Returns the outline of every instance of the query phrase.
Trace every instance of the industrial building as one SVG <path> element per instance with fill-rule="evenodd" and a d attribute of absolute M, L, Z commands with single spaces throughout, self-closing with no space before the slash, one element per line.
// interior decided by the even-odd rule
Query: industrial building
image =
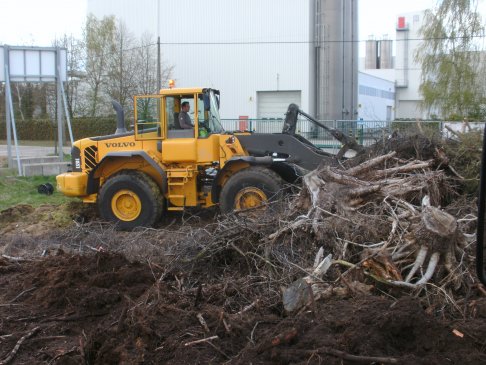
<path fill-rule="evenodd" d="M 357 115 L 357 42 L 342 42 L 346 39 L 357 39 L 357 0 L 307 1 L 283 0 L 214 0 L 207 2 L 196 0 L 184 0 L 173 4 L 155 0 L 138 2 L 126 0 L 88 0 L 88 12 L 99 18 L 112 15 L 123 21 L 136 36 L 149 33 L 160 37 L 164 62 L 174 67 L 172 73 L 178 87 L 202 85 L 218 88 L 222 91 L 221 117 L 228 118 L 246 116 L 250 118 L 282 118 L 289 103 L 297 103 L 304 110 L 323 119 L 355 119 Z"/>
<path fill-rule="evenodd" d="M 358 91 L 359 96 L 358 97 L 359 102 L 358 107 L 358 115 L 360 120 L 379 121 L 390 121 L 394 119 L 395 91 L 395 85 L 393 81 L 363 72 L 359 72 L 358 77 L 359 82 Z"/>
<path fill-rule="evenodd" d="M 417 49 L 420 45 L 420 37 L 419 30 L 423 24 L 424 12 L 407 13 L 398 16 L 397 20 L 396 37 L 396 59 L 395 68 L 396 72 L 397 118 L 413 118 L 428 119 L 431 114 L 435 114 L 437 111 L 429 110 L 422 110 L 420 105 L 422 98 L 419 92 L 419 88 L 421 81 L 421 66 L 415 60 L 415 54 Z"/>
<path fill-rule="evenodd" d="M 437 110 L 424 110 L 421 106 L 422 97 L 419 91 L 421 80 L 421 65 L 415 61 L 415 54 L 421 42 L 420 37 L 419 30 L 423 24 L 424 11 L 399 14 L 396 21 L 396 36 L 395 47 L 396 53 L 393 57 L 392 50 L 392 41 L 387 39 L 366 41 L 366 52 L 365 57 L 360 64 L 360 70 L 367 74 L 380 79 L 384 79 L 394 83 L 395 95 L 394 117 L 397 119 L 429 119 L 431 115 L 437 114 Z"/>
<path fill-rule="evenodd" d="M 160 38 L 162 56 L 165 64 L 173 66 L 172 76 L 176 81 L 176 87 L 205 86 L 221 89 L 222 95 L 221 114 L 223 118 L 282 118 L 289 103 L 296 103 L 305 111 L 321 120 L 394 119 L 394 84 L 378 75 L 358 73 L 358 27 L 357 0 L 215 0 L 204 2 L 197 0 L 184 0 L 174 3 L 152 0 L 137 2 L 126 0 L 88 0 L 88 12 L 99 18 L 111 15 L 124 22 L 128 29 L 138 38 L 146 32 Z"/>

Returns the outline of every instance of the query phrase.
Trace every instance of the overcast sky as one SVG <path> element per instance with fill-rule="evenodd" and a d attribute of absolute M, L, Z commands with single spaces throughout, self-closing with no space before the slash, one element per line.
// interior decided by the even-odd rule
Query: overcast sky
<path fill-rule="evenodd" d="M 82 33 L 82 28 L 86 14 L 86 0 L 0 0 L 0 44 L 17 45 L 22 45 L 51 46 L 53 40 L 60 37 L 64 34 L 72 34 L 80 37 Z"/>
<path fill-rule="evenodd" d="M 0 0 L 0 44 L 50 46 L 55 38 L 67 33 L 80 37 L 82 33 L 82 29 L 86 14 L 86 0 Z M 387 34 L 389 39 L 394 39 L 396 19 L 397 14 L 422 10 L 435 4 L 437 0 L 359 0 L 359 18 L 360 40 L 366 40 L 370 34 L 381 39 L 383 35 Z M 483 10 L 486 0 L 481 0 Z M 137 0 L 142 3 L 147 0 Z M 482 14 L 485 19 L 486 14 Z"/>

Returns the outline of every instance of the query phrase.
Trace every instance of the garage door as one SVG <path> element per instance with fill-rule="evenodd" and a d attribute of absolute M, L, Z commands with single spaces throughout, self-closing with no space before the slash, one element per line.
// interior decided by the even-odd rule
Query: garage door
<path fill-rule="evenodd" d="M 260 119 L 268 118 L 283 119 L 287 110 L 289 104 L 294 103 L 300 106 L 301 102 L 301 90 L 297 91 L 257 91 L 257 118 Z"/>

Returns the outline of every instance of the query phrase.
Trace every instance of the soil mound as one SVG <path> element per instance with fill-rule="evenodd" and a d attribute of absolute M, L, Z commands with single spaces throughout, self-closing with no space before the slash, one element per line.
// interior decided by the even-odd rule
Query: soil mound
<path fill-rule="evenodd" d="M 106 364 L 133 363 L 160 364 L 192 364 L 203 363 L 266 364 L 311 363 L 342 364 L 359 355 L 362 363 L 373 363 L 375 356 L 385 362 L 408 364 L 476 364 L 485 362 L 484 339 L 486 324 L 481 305 L 476 306 L 477 319 L 457 321 L 441 319 L 422 307 L 417 299 L 407 297 L 397 300 L 386 297 L 361 295 L 315 302 L 313 306 L 294 315 L 285 315 L 281 303 L 267 303 L 270 292 L 265 292 L 265 283 L 258 277 L 228 276 L 205 283 L 180 272 L 170 272 L 160 265 L 129 262 L 124 256 L 100 252 L 93 255 L 75 256 L 61 253 L 38 261 L 19 263 L 3 259 L 0 263 L 0 359 L 4 360 L 14 352 L 12 363 Z M 14 351 L 19 340 L 22 344 Z"/>

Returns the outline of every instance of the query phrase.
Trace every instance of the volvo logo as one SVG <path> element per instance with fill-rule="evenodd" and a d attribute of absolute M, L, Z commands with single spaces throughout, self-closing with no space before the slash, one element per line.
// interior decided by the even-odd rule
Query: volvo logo
<path fill-rule="evenodd" d="M 105 143 L 106 147 L 109 148 L 113 148 L 130 147 L 135 147 L 136 143 L 134 142 L 112 142 L 110 143 Z"/>

